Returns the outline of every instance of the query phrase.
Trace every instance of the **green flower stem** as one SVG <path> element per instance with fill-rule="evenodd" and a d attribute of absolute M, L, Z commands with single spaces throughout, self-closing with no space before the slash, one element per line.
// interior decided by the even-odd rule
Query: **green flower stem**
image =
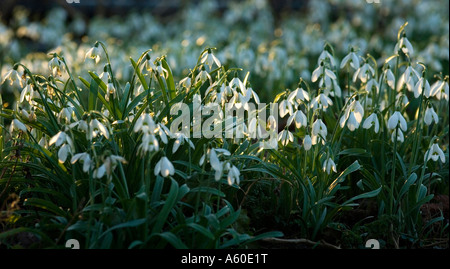
<path fill-rule="evenodd" d="M 423 98 L 424 94 L 422 93 L 420 97 L 419 103 L 419 107 L 418 116 L 416 122 L 415 138 L 414 138 L 413 142 L 412 161 L 410 161 L 410 163 L 408 171 L 408 175 L 410 175 L 413 167 L 416 164 L 418 155 L 418 148 L 420 144 L 420 142 L 422 138 L 422 124 L 423 120 L 421 119 L 422 115 L 423 105 Z"/>
<path fill-rule="evenodd" d="M 398 127 L 399 129 L 398 124 L 395 130 L 395 136 L 393 154 L 393 158 L 392 162 L 393 164 L 391 176 L 390 193 L 390 213 L 392 216 L 394 212 L 393 210 L 394 192 L 395 176 L 397 152 L 397 143 Z"/>

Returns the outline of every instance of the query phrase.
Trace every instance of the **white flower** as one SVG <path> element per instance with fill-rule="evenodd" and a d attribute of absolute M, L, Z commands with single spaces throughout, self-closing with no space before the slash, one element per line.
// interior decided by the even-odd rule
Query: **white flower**
<path fill-rule="evenodd" d="M 335 66 L 336 65 L 335 62 L 334 58 L 327 50 L 323 50 L 321 54 L 319 55 L 318 62 L 319 66 L 320 64 L 320 63 L 326 59 L 329 59 L 330 61 L 331 66 Z"/>
<path fill-rule="evenodd" d="M 27 129 L 25 125 L 17 119 L 13 119 L 11 122 L 10 127 L 10 133 L 13 133 L 14 130 L 18 130 L 22 131 L 26 133 L 27 131 Z"/>
<path fill-rule="evenodd" d="M 294 121 L 296 126 L 296 128 L 301 128 L 301 126 L 306 126 L 307 122 L 307 118 L 305 114 L 300 110 L 298 110 L 288 118 L 287 124 L 288 126 L 291 125 L 292 121 Z"/>
<path fill-rule="evenodd" d="M 116 90 L 113 83 L 112 82 L 108 82 L 105 96 L 105 99 L 108 103 L 110 100 L 110 96 L 112 96 L 114 98 L 116 95 Z"/>
<path fill-rule="evenodd" d="M 384 79 L 385 81 L 391 89 L 395 89 L 395 77 L 393 73 L 389 67 L 389 65 L 384 72 Z"/>
<path fill-rule="evenodd" d="M 123 157 L 116 155 L 111 155 L 103 159 L 103 164 L 93 172 L 94 176 L 94 178 L 101 178 L 106 174 L 108 179 L 111 179 L 112 173 L 117 165 L 118 165 L 120 161 L 122 163 L 126 163 L 126 161 Z"/>
<path fill-rule="evenodd" d="M 167 78 L 169 74 L 169 72 L 163 67 L 159 61 L 157 61 L 156 64 L 156 68 L 153 70 L 155 71 L 161 76 L 165 78 Z"/>
<path fill-rule="evenodd" d="M 86 173 L 90 171 L 88 170 L 92 167 L 91 166 L 93 163 L 89 154 L 85 152 L 83 153 L 78 153 L 72 156 L 70 163 L 71 162 L 73 164 L 78 161 L 82 161 L 83 165 L 83 171 Z"/>
<path fill-rule="evenodd" d="M 54 143 L 56 147 L 57 147 L 61 146 L 63 143 L 67 143 L 72 144 L 72 140 L 71 140 L 70 136 L 68 136 L 65 132 L 61 131 L 59 132 L 51 138 L 49 142 L 49 146 L 53 145 Z"/>
<path fill-rule="evenodd" d="M 281 101 L 279 105 L 280 116 L 281 118 L 285 117 L 286 114 L 292 115 L 293 113 L 293 107 L 291 103 L 286 99 L 282 101 Z"/>
<path fill-rule="evenodd" d="M 333 171 L 336 173 L 337 171 L 335 162 L 330 158 L 329 158 L 325 160 L 322 166 L 323 171 L 325 172 L 326 171 L 328 175 L 329 174 Z"/>
<path fill-rule="evenodd" d="M 310 99 L 308 92 L 302 88 L 298 87 L 297 89 L 290 93 L 289 97 L 288 98 L 289 102 L 293 104 L 293 105 L 297 104 L 298 105 L 302 102 L 311 100 Z"/>
<path fill-rule="evenodd" d="M 241 91 L 241 93 L 244 93 L 245 91 L 245 86 L 241 80 L 237 77 L 237 74 L 235 74 L 235 75 L 228 85 L 231 89 L 236 90 L 238 86 Z"/>
<path fill-rule="evenodd" d="M 313 145 L 317 144 L 318 138 L 321 138 L 322 140 L 322 144 L 325 144 L 325 141 L 327 133 L 327 128 L 326 126 L 321 119 L 316 119 L 312 126 L 312 133 L 311 131 L 312 137 L 311 135 Z"/>
<path fill-rule="evenodd" d="M 286 129 L 284 130 L 278 134 L 278 141 L 281 141 L 281 143 L 284 147 L 285 146 L 290 142 L 293 142 L 294 140 L 293 134 L 288 130 Z"/>
<path fill-rule="evenodd" d="M 395 46 L 394 51 L 396 53 L 401 49 L 402 51 L 410 57 L 411 57 L 414 52 L 413 48 L 410 42 L 405 35 L 403 37 L 399 39 Z"/>
<path fill-rule="evenodd" d="M 69 127 L 69 128 L 73 129 L 71 128 L 77 127 L 77 130 L 82 131 L 86 133 L 88 133 L 88 129 L 89 129 L 87 122 L 85 120 L 81 120 L 70 124 Z"/>
<path fill-rule="evenodd" d="M 349 54 L 346 55 L 343 59 L 340 65 L 340 66 L 341 69 L 345 68 L 348 64 L 353 68 L 356 70 L 360 67 L 360 64 L 358 56 L 356 54 L 352 48 Z"/>
<path fill-rule="evenodd" d="M 347 108 L 343 116 L 341 117 L 340 122 L 340 127 L 342 128 L 344 127 L 346 122 L 347 122 L 347 126 L 351 132 L 358 128 L 361 122 L 364 115 L 364 110 L 362 106 L 358 100 L 353 100 L 352 102 Z"/>
<path fill-rule="evenodd" d="M 219 181 L 222 176 L 223 168 L 223 164 L 219 159 L 216 153 L 216 150 L 214 149 L 210 149 L 209 155 L 209 159 L 211 167 L 212 167 L 215 172 L 215 180 L 218 181 Z M 203 162 L 202 159 L 201 162 Z"/>
<path fill-rule="evenodd" d="M 228 171 L 227 179 L 228 183 L 230 186 L 236 183 L 237 184 L 241 183 L 240 182 L 240 172 L 236 166 L 232 165 L 231 166 L 229 162 L 228 164 L 227 162 L 226 167 Z"/>
<path fill-rule="evenodd" d="M 22 75 L 17 71 L 18 70 L 13 68 L 12 70 L 8 71 L 4 78 L 3 79 L 1 84 L 3 84 L 8 78 L 10 81 L 10 85 L 13 85 L 14 82 L 18 82 L 21 88 L 22 86 L 23 88 L 23 82 Z"/>
<path fill-rule="evenodd" d="M 53 76 L 56 77 L 57 75 L 59 76 L 63 75 L 61 73 L 61 69 L 63 69 L 63 65 L 61 61 L 58 57 L 55 56 L 50 60 L 48 64 L 50 71 L 52 71 Z"/>
<path fill-rule="evenodd" d="M 355 81 L 359 78 L 363 83 L 367 82 L 368 79 L 374 76 L 375 76 L 375 71 L 366 61 L 361 67 L 357 69 L 353 76 L 353 82 L 357 82 Z"/>
<path fill-rule="evenodd" d="M 449 99 L 449 86 L 447 81 L 436 81 L 431 87 L 430 92 L 430 96 L 434 96 L 439 100 L 444 99 L 448 101 Z"/>
<path fill-rule="evenodd" d="M 404 136 L 403 132 L 399 129 L 397 129 L 397 141 L 402 142 L 404 142 Z M 395 140 L 395 133 L 396 133 L 395 129 L 392 133 L 391 138 L 391 140 L 394 144 Z"/>
<path fill-rule="evenodd" d="M 190 89 L 191 85 L 192 85 L 191 80 L 192 79 L 188 76 L 184 78 L 178 83 L 187 89 Z"/>
<path fill-rule="evenodd" d="M 156 126 L 151 115 L 147 113 L 142 113 L 140 117 L 136 120 L 134 128 L 134 132 L 143 131 L 141 132 L 148 133 L 154 133 L 156 128 Z"/>
<path fill-rule="evenodd" d="M 101 52 L 98 46 L 99 46 L 97 42 L 94 46 L 95 47 L 90 48 L 85 55 L 85 61 L 87 57 L 88 58 L 94 59 L 96 64 L 100 61 L 100 54 Z"/>
<path fill-rule="evenodd" d="M 378 92 L 379 94 L 379 87 L 378 82 L 374 79 L 376 78 L 371 78 L 367 83 L 365 88 L 366 92 L 371 93 L 373 88 L 375 88 L 377 94 Z"/>
<path fill-rule="evenodd" d="M 309 151 L 311 149 L 312 145 L 312 140 L 310 136 L 308 135 L 306 135 L 303 140 L 303 146 L 306 151 Z"/>
<path fill-rule="evenodd" d="M 209 80 L 211 84 L 212 80 L 211 77 L 207 71 L 206 72 L 204 66 L 202 66 L 202 68 L 198 75 L 197 75 L 195 79 L 195 83 L 198 83 L 196 82 L 201 81 L 203 83 L 207 80 Z"/>
<path fill-rule="evenodd" d="M 67 144 L 63 144 L 60 148 L 58 152 L 58 160 L 60 163 L 64 163 L 65 162 L 67 158 L 69 153 L 71 153 L 71 147 Z"/>
<path fill-rule="evenodd" d="M 329 106 L 333 105 L 333 103 L 331 99 L 326 95 L 322 93 L 320 94 L 312 100 L 310 105 L 314 110 L 317 109 L 321 109 L 325 111 Z"/>
<path fill-rule="evenodd" d="M 21 103 L 25 100 L 31 104 L 32 98 L 34 98 L 35 93 L 34 88 L 31 84 L 27 83 L 25 87 L 23 89 L 20 96 L 19 102 Z"/>
<path fill-rule="evenodd" d="M 418 98 L 424 91 L 424 95 L 429 97 L 431 92 L 431 88 L 429 82 L 423 77 L 421 77 L 416 84 L 413 89 L 415 99 L 416 98 Z"/>
<path fill-rule="evenodd" d="M 363 124 L 363 128 L 366 129 L 370 129 L 373 125 L 375 133 L 378 133 L 379 129 L 379 122 L 376 113 L 372 113 L 369 117 L 366 118 Z"/>
<path fill-rule="evenodd" d="M 313 72 L 311 77 L 311 81 L 314 82 L 316 82 L 321 75 L 323 74 L 326 80 L 327 77 L 333 80 L 337 79 L 336 75 L 329 69 L 323 66 L 323 63 L 321 63 Z"/>
<path fill-rule="evenodd" d="M 154 174 L 156 175 L 161 174 L 162 178 L 163 177 L 173 176 L 175 172 L 174 166 L 173 165 L 167 157 L 163 156 L 157 163 L 155 166 L 154 170 Z"/>
<path fill-rule="evenodd" d="M 444 163 L 446 161 L 444 153 L 440 148 L 437 143 L 434 143 L 426 152 L 424 157 L 424 161 L 427 162 L 431 159 L 436 162 L 439 158 L 442 163 Z"/>
<path fill-rule="evenodd" d="M 107 139 L 109 139 L 109 133 L 106 127 L 100 122 L 96 119 L 94 119 L 90 121 L 89 126 L 89 132 L 87 133 L 89 141 L 96 137 L 100 134 L 104 136 Z"/>
<path fill-rule="evenodd" d="M 402 114 L 398 111 L 395 111 L 392 116 L 388 119 L 388 128 L 391 129 L 396 129 L 398 125 L 399 126 L 401 130 L 405 132 L 407 129 L 407 124 L 405 119 Z"/>
<path fill-rule="evenodd" d="M 402 87 L 406 84 L 408 91 L 413 92 L 416 81 L 417 80 L 421 77 L 419 73 L 410 65 L 405 69 L 405 70 L 403 74 L 400 77 L 398 81 L 397 90 L 400 91 L 401 91 Z"/>
<path fill-rule="evenodd" d="M 432 106 L 428 106 L 425 112 L 424 117 L 424 121 L 428 126 L 432 124 L 433 120 L 437 125 L 439 119 L 437 114 Z"/>
<path fill-rule="evenodd" d="M 211 49 L 208 49 L 208 50 L 204 52 L 201 59 L 201 63 L 203 63 L 209 66 L 211 70 L 213 63 L 214 63 L 218 66 L 216 67 L 221 67 L 221 64 L 217 57 L 211 52 Z"/>
<path fill-rule="evenodd" d="M 183 133 L 174 133 L 173 135 L 176 139 L 174 142 L 172 150 L 172 153 L 174 153 L 178 150 L 179 146 L 184 144 L 184 142 L 188 142 L 190 147 L 193 149 L 195 149 L 195 147 L 190 139 Z"/>

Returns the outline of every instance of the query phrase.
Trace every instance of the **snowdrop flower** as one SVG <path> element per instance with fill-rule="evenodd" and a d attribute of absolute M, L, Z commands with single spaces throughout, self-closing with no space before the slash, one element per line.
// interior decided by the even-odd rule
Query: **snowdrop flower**
<path fill-rule="evenodd" d="M 321 75 L 323 74 L 325 78 L 328 77 L 333 80 L 337 79 L 336 75 L 329 69 L 325 67 L 324 66 L 323 62 L 321 62 L 321 64 L 314 70 L 312 74 L 311 79 L 312 82 L 316 82 Z"/>
<path fill-rule="evenodd" d="M 301 128 L 301 126 L 306 126 L 307 122 L 307 118 L 305 114 L 300 110 L 298 110 L 288 118 L 287 125 L 290 126 L 293 120 L 295 122 L 296 128 Z"/>
<path fill-rule="evenodd" d="M 83 172 L 87 173 L 93 164 L 93 160 L 92 162 L 90 155 L 88 153 L 84 152 L 85 153 L 78 153 L 74 155 L 73 156 L 70 162 L 73 164 L 79 161 L 81 161 L 83 164 L 83 169 L 82 167 Z"/>
<path fill-rule="evenodd" d="M 290 93 L 289 97 L 288 98 L 289 102 L 294 105 L 296 104 L 298 105 L 303 102 L 311 100 L 310 99 L 310 97 L 307 91 L 300 87 L 300 84 L 299 87 L 297 89 Z"/>
<path fill-rule="evenodd" d="M 331 99 L 326 95 L 322 93 L 315 98 L 311 101 L 310 107 L 314 109 L 313 110 L 317 109 L 321 109 L 325 111 L 329 106 L 333 105 L 333 103 Z"/>
<path fill-rule="evenodd" d="M 62 62 L 56 55 L 49 61 L 48 66 L 54 77 L 58 76 L 62 76 L 61 71 L 63 68 L 64 67 Z"/>
<path fill-rule="evenodd" d="M 373 125 L 375 133 L 378 133 L 379 129 L 379 122 L 376 113 L 372 113 L 369 117 L 366 118 L 363 124 L 363 128 L 366 129 L 370 129 Z"/>
<path fill-rule="evenodd" d="M 96 64 L 100 61 L 100 54 L 101 52 L 98 46 L 100 45 L 97 43 L 93 46 L 95 47 L 90 48 L 85 55 L 85 61 L 87 57 L 88 58 L 94 59 Z"/>
<path fill-rule="evenodd" d="M 400 91 L 396 96 L 396 104 L 400 106 L 403 105 L 401 106 L 406 106 L 408 104 L 409 100 L 407 96 L 407 95 Z"/>
<path fill-rule="evenodd" d="M 427 162 L 431 159 L 436 162 L 437 161 L 440 159 L 440 160 L 443 164 L 446 161 L 444 153 L 440 148 L 437 143 L 434 143 L 426 152 L 424 157 L 424 161 Z"/>
<path fill-rule="evenodd" d="M 27 132 L 27 129 L 25 125 L 17 119 L 13 119 L 11 122 L 9 131 L 10 131 L 11 135 L 12 134 L 14 130 L 20 131 Z"/>
<path fill-rule="evenodd" d="M 376 82 L 375 78 L 371 78 L 367 83 L 365 89 L 367 93 L 371 93 L 372 89 L 375 88 L 377 94 L 378 92 L 379 94 L 379 85 L 377 81 Z"/>
<path fill-rule="evenodd" d="M 191 85 L 192 85 L 191 81 L 191 77 L 188 76 L 184 78 L 178 83 L 181 85 L 187 89 L 187 90 L 190 89 Z"/>
<path fill-rule="evenodd" d="M 20 96 L 19 102 L 21 103 L 25 100 L 29 103 L 33 102 L 32 101 L 32 97 L 33 99 L 35 94 L 34 87 L 29 83 L 27 83 L 25 87 L 23 89 Z"/>
<path fill-rule="evenodd" d="M 159 151 L 159 143 L 157 139 L 153 134 L 144 132 L 142 137 L 142 141 L 138 148 L 138 154 L 140 154 L 142 156 L 147 152 Z"/>
<path fill-rule="evenodd" d="M 61 123 L 66 122 L 64 123 L 69 123 L 71 121 L 72 117 L 72 107 L 66 107 L 62 109 L 58 115 L 58 121 Z"/>
<path fill-rule="evenodd" d="M 403 143 L 404 141 L 404 136 L 403 132 L 399 129 L 397 131 L 397 141 Z M 392 133 L 391 138 L 391 140 L 394 144 L 396 137 L 395 139 L 395 135 L 396 131 L 394 130 Z"/>
<path fill-rule="evenodd" d="M 147 113 L 142 113 L 135 123 L 134 129 L 134 132 L 137 132 L 141 131 L 145 133 L 154 133 L 156 129 L 156 125 L 151 115 Z"/>
<path fill-rule="evenodd" d="M 100 80 L 101 79 L 105 85 L 107 85 L 109 80 L 110 80 L 110 76 L 107 70 L 107 65 L 105 65 L 103 69 L 103 71 L 99 76 Z M 141 84 L 140 86 L 142 86 Z"/>
<path fill-rule="evenodd" d="M 407 125 L 406 121 L 403 116 L 399 111 L 395 111 L 392 116 L 388 119 L 388 128 L 391 129 L 395 129 L 398 127 L 403 131 L 405 132 L 407 129 Z"/>
<path fill-rule="evenodd" d="M 92 119 L 89 124 L 89 126 L 88 139 L 91 140 L 96 137 L 100 134 L 104 136 L 107 139 L 109 139 L 109 133 L 107 129 L 101 122 L 96 119 Z"/>
<path fill-rule="evenodd" d="M 394 51 L 396 54 L 401 48 L 402 52 L 410 57 L 411 57 L 414 52 L 413 47 L 410 42 L 407 38 L 405 34 L 405 32 L 402 37 L 402 38 L 399 39 L 395 46 Z"/>
<path fill-rule="evenodd" d="M 69 135 L 62 131 L 60 131 L 50 139 L 49 144 L 49 146 L 55 144 L 56 147 L 61 147 L 58 151 L 58 160 L 61 164 L 65 162 L 67 158 L 69 153 L 71 153 L 73 148 L 74 148 L 73 142 Z"/>
<path fill-rule="evenodd" d="M 241 93 L 244 93 L 245 91 L 245 86 L 241 80 L 237 77 L 237 73 L 235 73 L 233 78 L 229 83 L 228 85 L 231 89 L 236 90 L 239 86 L 239 88 L 241 91 Z"/>
<path fill-rule="evenodd" d="M 221 67 L 221 64 L 217 57 L 212 53 L 210 47 L 208 50 L 204 52 L 201 59 L 201 63 L 203 63 L 209 66 L 211 70 L 213 63 L 215 63 L 217 67 Z"/>
<path fill-rule="evenodd" d="M 1 84 L 2 84 L 7 80 L 9 79 L 10 81 L 10 85 L 12 85 L 16 82 L 18 82 L 21 88 L 22 86 L 23 88 L 23 81 L 22 76 L 17 70 L 17 68 L 13 68 L 12 70 L 8 71 L 4 78 L 3 79 Z"/>
<path fill-rule="evenodd" d="M 309 151 L 311 149 L 312 145 L 312 140 L 310 136 L 311 135 L 306 135 L 303 140 L 303 146 L 306 151 Z"/>
<path fill-rule="evenodd" d="M 421 77 L 418 81 L 414 87 L 413 91 L 414 93 L 414 97 L 417 98 L 424 92 L 424 95 L 429 97 L 431 92 L 431 88 L 429 82 L 423 77 Z"/>
<path fill-rule="evenodd" d="M 81 120 L 70 124 L 69 127 L 71 129 L 75 127 L 77 127 L 77 130 L 85 132 L 87 135 L 89 127 L 86 121 L 85 120 Z"/>
<path fill-rule="evenodd" d="M 55 144 L 56 147 L 58 147 L 62 145 L 64 143 L 72 144 L 72 140 L 71 140 L 70 136 L 69 136 L 63 131 L 61 131 L 59 132 L 51 138 L 49 142 L 49 146 Z"/>
<path fill-rule="evenodd" d="M 353 48 L 352 47 L 350 53 L 345 56 L 342 61 L 340 65 L 340 69 L 342 69 L 349 65 L 356 70 L 360 67 L 360 64 L 359 59 L 355 52 Z"/>
<path fill-rule="evenodd" d="M 173 176 L 175 172 L 174 166 L 173 165 L 167 157 L 163 156 L 157 163 L 155 166 L 154 171 L 155 176 L 159 174 L 163 177 Z"/>
<path fill-rule="evenodd" d="M 218 181 L 221 179 L 223 170 L 223 163 L 220 161 L 218 157 L 215 149 L 210 149 L 209 156 L 210 164 L 213 169 L 215 172 L 215 180 Z"/>
<path fill-rule="evenodd" d="M 355 99 L 352 102 L 347 108 L 344 114 L 340 119 L 340 128 L 344 128 L 346 122 L 350 131 L 353 131 L 358 128 L 361 122 L 364 115 L 364 110 L 362 106 L 359 101 Z"/>
<path fill-rule="evenodd" d="M 196 77 L 195 79 L 195 83 L 198 83 L 196 82 L 201 81 L 203 84 L 206 80 L 210 79 L 209 80 L 211 84 L 212 81 L 211 77 L 208 72 L 205 71 L 205 69 L 204 65 L 203 65 L 200 72 L 199 73 Z"/>
<path fill-rule="evenodd" d="M 366 83 L 368 79 L 374 76 L 375 76 L 375 71 L 366 61 L 361 67 L 357 69 L 353 76 L 353 82 L 357 82 L 356 81 L 358 78 L 362 81 L 360 82 Z"/>
<path fill-rule="evenodd" d="M 112 179 L 112 174 L 115 169 L 119 163 L 126 163 L 126 161 L 123 157 L 116 155 L 111 155 L 103 159 L 103 164 L 93 172 L 94 176 L 94 178 L 101 178 L 106 174 L 108 179 Z"/>
<path fill-rule="evenodd" d="M 164 68 L 158 60 L 156 63 L 156 68 L 152 70 L 156 71 L 160 76 L 161 76 L 165 78 L 167 78 L 169 74 L 167 70 L 167 69 Z"/>
<path fill-rule="evenodd" d="M 230 163 L 228 163 L 227 162 L 226 167 L 228 171 L 227 179 L 228 183 L 230 186 L 236 183 L 237 184 L 239 185 L 240 181 L 240 173 L 239 169 L 235 166 L 234 165 L 230 165 Z"/>
<path fill-rule="evenodd" d="M 293 107 L 291 103 L 286 99 L 284 100 L 282 100 L 279 105 L 280 117 L 282 118 L 287 114 L 292 115 L 293 113 Z"/>
<path fill-rule="evenodd" d="M 398 81 L 397 90 L 400 91 L 405 84 L 408 90 L 408 91 L 413 92 L 416 80 L 418 80 L 420 76 L 421 77 L 417 71 L 410 65 L 405 69 L 405 70 L 403 74 L 400 77 Z"/>
<path fill-rule="evenodd" d="M 110 96 L 112 96 L 114 98 L 116 95 L 116 90 L 113 83 L 110 80 L 107 85 L 106 93 L 105 95 L 105 99 L 108 103 L 110 100 Z"/>
<path fill-rule="evenodd" d="M 292 142 L 294 141 L 294 137 L 292 133 L 288 130 L 286 129 L 284 130 L 278 134 L 278 141 L 281 141 L 281 143 L 284 147 L 285 146 L 290 142 Z"/>
<path fill-rule="evenodd" d="M 449 99 L 449 88 L 448 81 L 444 80 L 446 81 L 436 81 L 431 87 L 430 92 L 430 96 L 434 96 L 439 100 L 444 99 L 448 101 Z"/>
<path fill-rule="evenodd" d="M 322 166 L 322 170 L 327 172 L 327 174 L 330 174 L 332 170 L 333 171 L 336 173 L 337 171 L 335 162 L 330 158 L 329 158 L 325 160 Z"/>
<path fill-rule="evenodd" d="M 172 150 L 172 153 L 175 153 L 181 145 L 182 145 L 186 142 L 188 142 L 189 146 L 193 149 L 195 149 L 195 147 L 190 139 L 183 133 L 174 133 L 173 135 L 176 139 L 174 142 Z"/>
<path fill-rule="evenodd" d="M 334 58 L 327 50 L 323 50 L 321 54 L 319 55 L 318 62 L 319 66 L 321 62 L 327 60 L 325 59 L 329 59 L 331 66 L 336 66 Z"/>
<path fill-rule="evenodd" d="M 384 80 L 391 89 L 395 89 L 395 77 L 392 71 L 391 70 L 389 65 L 387 65 L 387 68 L 386 68 L 383 73 L 385 75 L 383 76 Z"/>
<path fill-rule="evenodd" d="M 438 122 L 438 116 L 434 109 L 431 105 L 429 105 L 426 110 L 424 116 L 424 121 L 427 126 L 431 125 L 433 121 L 437 124 Z"/>
<path fill-rule="evenodd" d="M 322 144 L 325 144 L 325 141 L 327 133 L 327 128 L 326 126 L 321 119 L 316 119 L 312 126 L 312 133 L 311 131 L 312 137 L 311 135 L 312 141 L 312 145 L 313 145 L 317 144 L 318 138 L 321 138 L 322 140 Z"/>

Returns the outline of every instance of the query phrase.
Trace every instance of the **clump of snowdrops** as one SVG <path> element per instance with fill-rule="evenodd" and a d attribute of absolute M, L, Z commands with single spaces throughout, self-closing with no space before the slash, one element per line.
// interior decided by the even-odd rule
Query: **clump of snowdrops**
<path fill-rule="evenodd" d="M 268 112 L 279 111 L 278 116 L 233 122 L 231 130 L 242 130 L 244 137 L 195 137 L 194 125 L 188 124 L 187 131 L 170 128 L 178 116 L 170 110 L 179 103 L 187 104 L 193 122 L 196 102 L 200 102 L 201 108 L 219 106 L 219 117 L 209 122 L 224 133 L 231 127 L 222 125 L 227 103 L 246 110 L 251 102 L 259 104 L 258 90 L 249 83 L 250 73 L 238 68 L 226 68 L 214 48 L 205 48 L 185 78 L 176 82 L 165 55 L 156 55 L 148 49 L 136 60 L 129 58 L 133 73 L 128 81 L 119 82 L 105 44 L 97 41 L 84 55 L 85 64 L 100 66 L 101 74 L 87 69 L 83 76 L 74 77 L 64 57 L 57 53 L 51 53 L 48 65 L 50 76 L 32 73 L 24 64 L 15 64 L 2 80 L 20 91 L 20 97 L 14 108 L 1 110 L 1 196 L 16 206 L 1 216 L 7 228 L 0 236 L 1 243 L 11 246 L 16 233 L 27 232 L 36 235 L 36 246 L 62 247 L 67 239 L 76 238 L 84 248 L 209 248 L 243 247 L 264 237 L 279 237 L 284 235 L 260 224 L 246 222 L 244 217 L 257 218 L 256 211 L 296 227 L 298 236 L 313 240 L 321 239 L 325 230 L 335 228 L 342 213 L 358 206 L 360 200 L 373 200 L 377 205 L 379 218 L 387 216 L 388 231 L 377 235 L 389 247 L 420 245 L 430 232 L 431 224 L 445 221 L 442 215 L 426 222 L 421 218 L 420 207 L 448 186 L 448 102 L 448 74 L 429 74 L 426 64 L 415 61 L 414 48 L 406 35 L 405 24 L 400 28 L 394 50 L 381 64 L 370 54 L 361 55 L 356 46 L 349 48 L 347 55 L 338 61 L 332 46 L 326 42 L 309 79 L 299 77 L 297 88 L 282 90 L 266 108 Z M 268 149 L 254 136 L 255 132 L 277 132 Z M 200 121 L 209 120 L 208 115 L 202 114 Z M 449 227 L 442 224 L 441 236 Z M 399 239 L 410 238 L 408 245 Z"/>

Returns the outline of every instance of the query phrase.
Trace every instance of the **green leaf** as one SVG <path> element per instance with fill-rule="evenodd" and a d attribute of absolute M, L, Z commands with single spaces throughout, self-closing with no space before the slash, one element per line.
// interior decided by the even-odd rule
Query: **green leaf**
<path fill-rule="evenodd" d="M 182 242 L 180 238 L 177 237 L 177 236 L 170 232 L 164 232 L 157 235 L 162 238 L 172 245 L 174 248 L 179 249 L 188 249 L 188 247 Z"/>
<path fill-rule="evenodd" d="M 328 194 L 331 194 L 335 192 L 333 191 L 336 186 L 344 181 L 346 176 L 353 172 L 354 172 L 360 169 L 361 167 L 357 160 L 355 161 L 342 172 L 330 185 L 328 189 Z"/>
<path fill-rule="evenodd" d="M 156 219 L 156 222 L 153 228 L 151 233 L 153 234 L 160 233 L 165 223 L 170 212 L 175 205 L 176 204 L 179 191 L 179 187 L 177 182 L 175 180 L 171 179 L 171 186 L 166 200 L 162 209 L 158 215 Z"/>
<path fill-rule="evenodd" d="M 380 192 L 382 189 L 382 187 L 379 187 L 378 189 L 371 191 L 355 196 L 352 198 L 343 203 L 342 206 L 347 206 L 352 202 L 359 199 L 365 199 L 377 196 Z"/>
<path fill-rule="evenodd" d="M 146 218 L 142 218 L 140 219 L 132 220 L 122 223 L 116 225 L 110 228 L 101 234 L 99 238 L 100 238 L 106 235 L 112 231 L 117 229 L 121 229 L 126 228 L 136 227 L 145 223 L 146 222 Z"/>
<path fill-rule="evenodd" d="M 58 216 L 68 217 L 68 214 L 63 210 L 53 203 L 51 201 L 38 198 L 30 197 L 32 198 L 27 198 L 24 202 L 25 207 L 26 206 L 31 206 L 38 207 L 51 212 Z"/>
<path fill-rule="evenodd" d="M 398 195 L 398 200 L 400 200 L 403 196 L 403 195 L 407 193 L 410 187 L 416 182 L 417 178 L 418 178 L 416 173 L 412 173 L 405 182 L 401 188 Z"/>
<path fill-rule="evenodd" d="M 175 98 L 176 97 L 176 93 L 175 84 L 172 72 L 165 58 L 164 57 L 161 61 L 162 67 L 166 69 L 168 73 L 166 80 L 168 90 L 169 94 L 169 101 Z"/>

